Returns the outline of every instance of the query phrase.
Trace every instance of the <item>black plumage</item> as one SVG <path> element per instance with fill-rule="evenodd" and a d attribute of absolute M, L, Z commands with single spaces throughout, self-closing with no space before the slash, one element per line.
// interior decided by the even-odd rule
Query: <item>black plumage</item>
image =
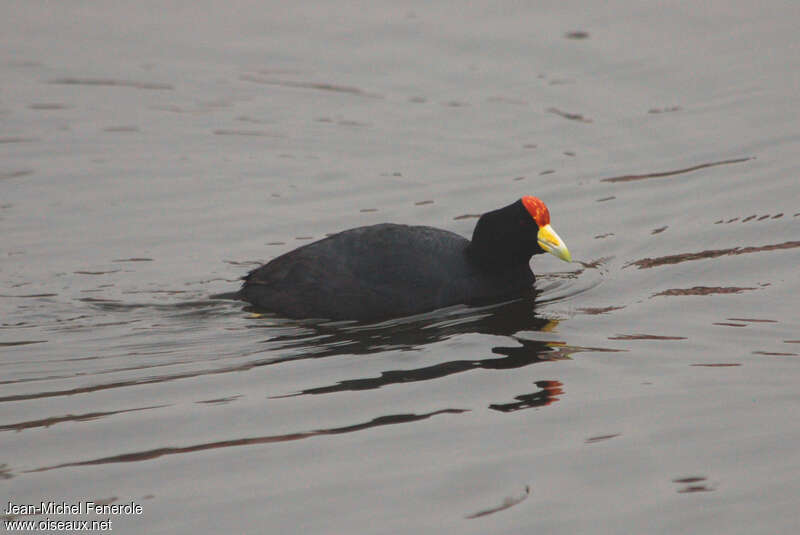
<path fill-rule="evenodd" d="M 544 252 L 537 241 L 538 224 L 521 199 L 508 206 L 485 214 L 477 222 L 472 241 L 452 232 L 427 226 L 412 226 L 386 223 L 347 230 L 293 250 L 252 271 L 246 276 L 238 297 L 259 307 L 287 317 L 372 321 L 415 314 L 457 304 L 481 304 L 520 296 L 533 285 L 535 278 L 528 264 L 532 255 Z"/>

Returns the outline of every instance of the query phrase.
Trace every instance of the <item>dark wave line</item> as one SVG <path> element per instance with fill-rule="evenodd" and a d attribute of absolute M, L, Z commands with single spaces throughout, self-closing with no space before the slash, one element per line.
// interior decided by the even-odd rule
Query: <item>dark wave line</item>
<path fill-rule="evenodd" d="M 182 447 L 166 447 L 106 457 L 84 461 L 66 463 L 24 471 L 26 473 L 47 471 L 59 468 L 151 460 L 164 456 L 222 448 L 284 442 L 306 439 L 314 436 L 343 434 L 388 425 L 406 423 L 423 420 L 442 414 L 460 414 L 470 411 L 467 409 L 443 409 L 421 414 L 397 414 L 378 417 L 366 422 L 347 426 L 286 434 L 244 438 L 205 443 Z"/>
<path fill-rule="evenodd" d="M 168 405 L 157 405 L 113 411 L 87 413 L 75 415 L 71 414 L 58 417 L 51 417 L 43 419 L 20 422 L 14 424 L 0 425 L 0 431 L 9 431 L 7 430 L 21 431 L 25 429 L 40 427 L 49 427 L 59 423 L 71 421 L 86 421 L 112 415 L 166 407 Z"/>
<path fill-rule="evenodd" d="M 651 178 L 663 177 L 687 173 L 710 167 L 729 164 L 740 163 L 754 159 L 754 157 L 746 157 L 742 158 L 732 159 L 721 161 L 701 164 L 686 168 L 677 170 L 634 175 L 626 175 L 601 179 L 601 181 L 614 183 L 619 182 L 625 182 L 641 180 Z"/>
<path fill-rule="evenodd" d="M 48 83 L 54 84 L 65 85 L 107 86 L 118 87 L 126 87 L 149 90 L 172 90 L 175 88 L 170 84 L 156 83 L 114 79 L 106 78 L 81 78 L 67 77 L 52 80 Z"/>
<path fill-rule="evenodd" d="M 652 258 L 649 257 L 631 262 L 622 267 L 627 267 L 634 265 L 641 269 L 645 269 L 665 265 L 708 258 L 714 258 L 727 255 L 736 255 L 786 249 L 800 247 L 800 241 L 788 241 L 777 244 L 770 244 L 762 246 L 736 247 L 724 249 L 709 250 L 693 253 L 685 253 Z"/>
<path fill-rule="evenodd" d="M 686 296 L 690 295 L 695 296 L 701 296 L 715 294 L 737 294 L 747 290 L 755 290 L 755 287 L 718 287 L 697 286 L 689 288 L 677 288 L 669 289 L 655 294 L 651 297 L 664 296 Z"/>
<path fill-rule="evenodd" d="M 240 76 L 240 80 L 264 84 L 295 88 L 308 89 L 335 92 L 375 98 L 382 98 L 382 96 L 377 94 L 369 93 L 357 87 L 340 85 L 331 83 L 326 83 L 303 81 L 295 81 L 280 79 L 267 78 L 246 74 Z"/>
<path fill-rule="evenodd" d="M 485 516 L 507 509 L 516 505 L 527 499 L 530 494 L 530 488 L 527 484 L 522 495 L 514 497 L 507 497 L 500 505 L 487 509 L 479 511 L 473 514 L 467 515 L 465 519 L 473 519 Z"/>

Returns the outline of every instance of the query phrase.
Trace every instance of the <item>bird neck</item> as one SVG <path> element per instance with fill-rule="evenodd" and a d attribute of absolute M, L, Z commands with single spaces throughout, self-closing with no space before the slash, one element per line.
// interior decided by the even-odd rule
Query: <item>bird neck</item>
<path fill-rule="evenodd" d="M 482 269 L 498 273 L 522 266 L 528 266 L 531 258 L 538 247 L 536 243 L 536 235 L 538 227 L 519 199 L 508 206 L 483 214 L 478 221 L 474 230 L 471 243 L 467 248 L 467 254 L 471 261 Z"/>

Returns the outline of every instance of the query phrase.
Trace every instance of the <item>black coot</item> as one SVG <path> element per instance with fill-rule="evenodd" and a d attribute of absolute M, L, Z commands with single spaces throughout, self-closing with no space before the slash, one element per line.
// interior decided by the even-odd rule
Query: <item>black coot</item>
<path fill-rule="evenodd" d="M 550 217 L 546 205 L 536 197 L 526 196 L 510 205 L 484 214 L 477 222 L 471 241 L 449 231 L 425 226 L 411 226 L 387 223 L 347 230 L 296 249 L 278 257 L 247 274 L 237 297 L 264 309 L 287 317 L 371 321 L 410 315 L 457 304 L 482 304 L 517 297 L 530 289 L 535 279 L 528 263 L 532 255 L 548 252 L 566 261 L 572 261 L 568 249 L 550 225 Z"/>

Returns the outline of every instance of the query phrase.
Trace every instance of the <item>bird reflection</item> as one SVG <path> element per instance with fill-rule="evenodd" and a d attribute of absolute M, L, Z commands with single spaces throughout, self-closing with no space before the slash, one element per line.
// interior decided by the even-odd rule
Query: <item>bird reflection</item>
<path fill-rule="evenodd" d="M 394 384 L 416 382 L 437 379 L 465 371 L 477 369 L 491 369 L 495 370 L 521 368 L 531 364 L 564 358 L 561 346 L 554 346 L 549 342 L 542 342 L 523 340 L 519 340 L 522 346 L 518 348 L 498 347 L 492 349 L 493 353 L 507 355 L 502 358 L 491 358 L 475 360 L 455 360 L 421 368 L 383 371 L 379 377 L 344 380 L 332 385 L 308 389 L 295 393 L 276 397 L 290 397 L 313 394 L 326 394 L 345 391 L 371 390 Z"/>
<path fill-rule="evenodd" d="M 562 382 L 555 380 L 543 380 L 535 383 L 541 390 L 532 393 L 515 396 L 516 402 L 501 404 L 493 404 L 489 405 L 490 409 L 506 413 L 513 412 L 524 409 L 546 406 L 558 401 L 558 396 L 564 393 Z"/>
<path fill-rule="evenodd" d="M 501 336 L 512 336 L 521 331 L 544 331 L 552 329 L 554 321 L 536 315 L 534 311 L 536 292 L 533 290 L 518 300 L 491 306 L 474 308 L 462 307 L 441 310 L 436 312 L 373 324 L 348 323 L 296 322 L 290 324 L 303 327 L 286 331 L 279 328 L 287 324 L 276 323 L 275 318 L 258 316 L 258 320 L 267 319 L 252 324 L 252 328 L 280 331 L 263 342 L 269 346 L 269 352 L 300 349 L 302 353 L 276 358 L 273 362 L 306 358 L 319 358 L 343 354 L 370 354 L 393 350 L 412 349 L 444 340 L 460 334 L 477 333 Z"/>
<path fill-rule="evenodd" d="M 269 342 L 282 342 L 284 349 L 306 347 L 303 355 L 281 358 L 281 362 L 303 358 L 319 358 L 342 354 L 376 353 L 390 349 L 409 349 L 436 342 L 463 333 L 477 332 L 486 334 L 506 336 L 518 345 L 492 347 L 492 356 L 473 359 L 458 359 L 412 369 L 391 369 L 381 372 L 379 376 L 355 378 L 273 397 L 280 398 L 378 389 L 389 385 L 433 380 L 476 369 L 497 370 L 522 368 L 536 363 L 567 359 L 571 353 L 585 349 L 553 341 L 530 340 L 516 336 L 519 331 L 535 331 L 546 332 L 555 328 L 557 321 L 534 315 L 534 297 L 533 293 L 525 298 L 497 306 L 478 309 L 463 309 L 443 315 L 437 314 L 374 325 L 332 326 L 325 323 L 313 326 L 301 336 L 283 336 L 279 339 L 273 338 Z M 504 412 L 552 403 L 558 399 L 556 395 L 563 392 L 559 381 L 540 381 L 537 385 L 544 391 L 517 396 L 518 403 L 491 405 L 492 409 Z"/>

